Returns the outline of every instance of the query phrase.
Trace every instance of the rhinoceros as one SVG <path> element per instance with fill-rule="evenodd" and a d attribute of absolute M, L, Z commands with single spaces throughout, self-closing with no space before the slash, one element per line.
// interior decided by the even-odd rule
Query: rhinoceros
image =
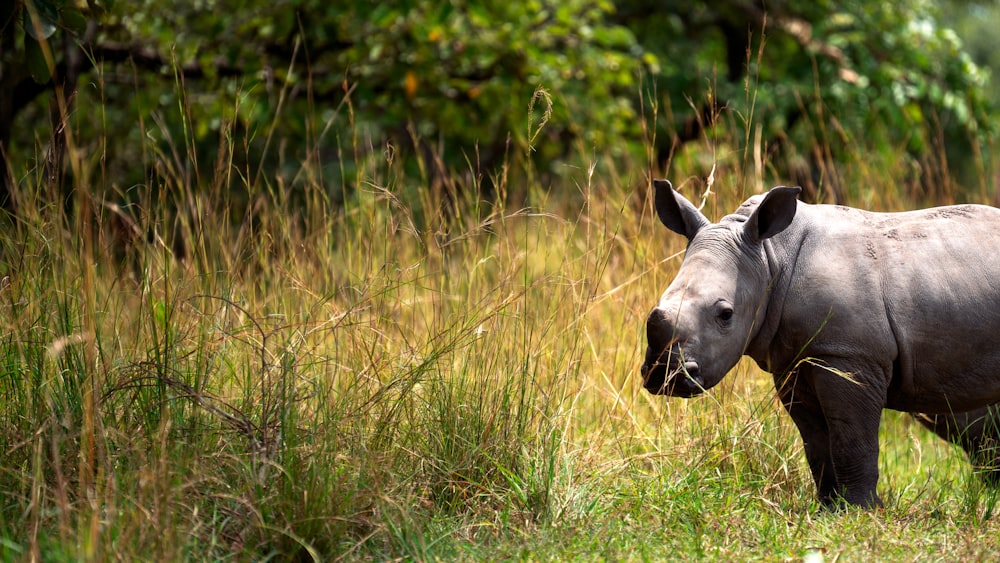
<path fill-rule="evenodd" d="M 978 473 L 994 486 L 1000 483 L 1000 209 L 979 205 L 962 205 L 893 213 L 877 213 L 843 206 L 807 204 L 798 200 L 800 188 L 780 186 L 746 200 L 736 211 L 713 224 L 666 180 L 654 180 L 656 213 L 665 226 L 689 240 L 678 273 L 646 320 L 648 346 L 641 370 L 645 389 L 654 394 L 691 398 L 715 386 L 746 354 L 773 377 L 778 397 L 800 432 L 807 461 L 823 506 L 882 506 L 876 488 L 878 478 L 879 428 L 883 408 L 906 412 L 938 435 L 964 449 Z"/>

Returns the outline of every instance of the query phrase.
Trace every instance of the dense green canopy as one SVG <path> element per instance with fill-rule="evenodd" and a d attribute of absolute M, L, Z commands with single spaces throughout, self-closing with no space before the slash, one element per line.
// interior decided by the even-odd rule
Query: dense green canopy
<path fill-rule="evenodd" d="M 78 146 L 87 154 L 100 154 L 108 190 L 149 183 L 151 171 L 137 168 L 143 149 L 167 151 L 183 142 L 188 154 L 177 165 L 196 175 L 215 168 L 220 139 L 238 130 L 247 134 L 233 165 L 260 167 L 270 183 L 281 177 L 290 188 L 303 161 L 319 162 L 330 173 L 323 180 L 338 199 L 352 186 L 359 145 L 409 163 L 426 181 L 489 194 L 500 166 L 550 175 L 574 155 L 591 153 L 638 160 L 660 170 L 686 142 L 706 138 L 747 155 L 756 142 L 770 174 L 816 189 L 838 190 L 837 161 L 858 148 L 897 152 L 913 186 L 929 192 L 954 182 L 966 188 L 982 188 L 995 121 L 991 116 L 987 73 L 973 61 L 966 46 L 944 21 L 962 29 L 996 11 L 993 3 L 912 1 L 900 3 L 866 0 L 808 2 L 599 0 L 322 2 L 317 0 L 154 2 L 3 1 L 0 59 L 0 138 L 14 185 L 52 159 L 58 115 L 51 76 L 63 92 Z M 994 51 L 973 45 L 987 63 Z M 973 38 L 984 44 L 991 38 L 981 32 Z"/>

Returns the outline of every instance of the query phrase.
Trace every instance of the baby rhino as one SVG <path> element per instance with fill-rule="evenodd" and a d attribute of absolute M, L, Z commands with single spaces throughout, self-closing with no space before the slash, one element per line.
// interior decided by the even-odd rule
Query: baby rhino
<path fill-rule="evenodd" d="M 979 473 L 995 486 L 1000 480 L 1000 210 L 988 206 L 964 205 L 898 213 L 874 213 L 842 206 L 804 204 L 797 200 L 800 188 L 778 187 L 747 200 L 732 214 L 713 224 L 665 180 L 655 180 L 655 208 L 663 225 L 689 240 L 679 272 L 647 319 L 648 348 L 642 368 L 643 384 L 650 393 L 689 398 L 715 386 L 744 354 L 773 375 L 778 396 L 800 432 L 820 499 L 826 506 L 846 503 L 868 507 L 882 505 L 877 492 L 880 411 L 885 408 L 908 412 L 938 435 L 964 448 Z"/>

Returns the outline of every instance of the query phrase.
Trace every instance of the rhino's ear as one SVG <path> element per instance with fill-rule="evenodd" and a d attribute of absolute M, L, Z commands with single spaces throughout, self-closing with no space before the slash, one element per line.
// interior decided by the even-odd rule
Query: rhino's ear
<path fill-rule="evenodd" d="M 801 191 L 800 187 L 777 186 L 771 189 L 750 216 L 745 225 L 745 232 L 751 239 L 758 242 L 778 234 L 789 226 L 795 215 L 797 208 L 797 198 Z"/>
<path fill-rule="evenodd" d="M 654 179 L 655 195 L 655 205 L 656 211 L 662 223 L 670 230 L 683 235 L 691 240 L 702 227 L 710 224 L 709 220 L 691 203 L 679 193 L 674 190 L 670 182 L 665 179 Z"/>

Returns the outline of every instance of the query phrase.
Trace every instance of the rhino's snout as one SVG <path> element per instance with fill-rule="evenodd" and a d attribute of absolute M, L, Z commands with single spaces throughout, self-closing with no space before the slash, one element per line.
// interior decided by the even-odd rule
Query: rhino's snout
<path fill-rule="evenodd" d="M 663 387 L 667 377 L 668 368 L 671 361 L 676 362 L 677 351 L 672 349 L 676 343 L 674 337 L 674 328 L 665 311 L 657 308 L 652 311 L 646 321 L 647 341 L 647 350 L 645 360 L 642 367 L 642 373 L 645 387 L 652 392 L 656 393 Z"/>
<path fill-rule="evenodd" d="M 693 396 L 705 391 L 698 363 L 691 358 L 684 358 L 677 339 L 674 325 L 665 311 L 658 308 L 652 311 L 647 320 L 647 348 L 645 360 L 641 369 L 645 389 L 651 393 L 683 397 Z"/>
<path fill-rule="evenodd" d="M 668 315 L 663 309 L 658 308 L 654 308 L 647 318 L 646 326 L 647 334 L 647 343 L 650 350 L 656 350 L 661 351 L 666 350 L 670 347 L 675 336 L 675 328 Z"/>
<path fill-rule="evenodd" d="M 695 396 L 704 392 L 706 388 L 703 382 L 698 364 L 692 360 L 683 363 L 675 362 L 665 362 L 649 361 L 648 357 L 642 368 L 644 387 L 648 392 L 657 395 L 663 395 L 686 398 Z"/>

